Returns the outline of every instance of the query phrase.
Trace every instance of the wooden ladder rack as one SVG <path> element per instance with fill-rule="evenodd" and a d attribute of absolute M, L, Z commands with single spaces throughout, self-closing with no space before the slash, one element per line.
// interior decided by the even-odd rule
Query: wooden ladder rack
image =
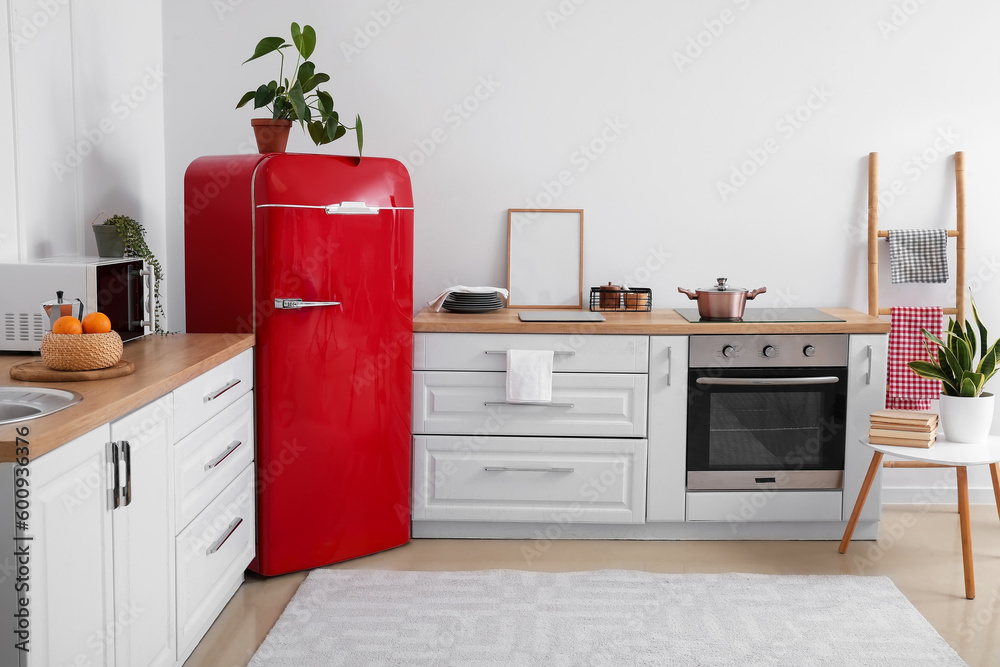
<path fill-rule="evenodd" d="M 872 151 L 869 155 L 868 188 L 868 292 L 869 314 L 874 317 L 891 314 L 891 308 L 879 307 L 878 288 L 879 284 L 878 267 L 879 263 L 878 240 L 889 236 L 889 231 L 878 229 L 879 216 L 878 209 L 878 153 Z M 964 324 L 966 226 L 965 203 L 965 161 L 963 152 L 956 152 L 954 156 L 955 164 L 956 198 L 957 218 L 956 229 L 947 231 L 948 238 L 956 238 L 955 301 L 955 307 L 944 307 L 944 313 L 955 316 L 956 321 Z"/>

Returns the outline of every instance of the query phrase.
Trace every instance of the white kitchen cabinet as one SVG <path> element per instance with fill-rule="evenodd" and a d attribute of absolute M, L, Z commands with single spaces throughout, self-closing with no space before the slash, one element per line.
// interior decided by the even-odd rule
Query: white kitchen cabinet
<path fill-rule="evenodd" d="M 645 519 L 649 337 L 629 335 L 416 334 L 414 347 L 413 408 L 414 457 L 413 522 L 463 522 L 524 523 L 527 536 L 533 524 L 642 524 Z M 508 349 L 554 350 L 552 404 L 538 405 L 505 403 L 506 353 Z"/>
<path fill-rule="evenodd" d="M 887 367 L 887 335 L 852 335 L 850 339 L 848 365 L 848 400 L 846 424 L 845 476 L 842 506 L 842 516 L 845 521 L 850 517 L 871 461 L 873 450 L 861 444 L 861 440 L 867 438 L 870 413 L 885 407 L 885 382 Z M 881 471 L 880 469 L 859 519 L 860 523 L 880 521 L 881 516 Z"/>
<path fill-rule="evenodd" d="M 685 521 L 686 477 L 687 403 L 687 384 L 688 336 L 650 336 L 649 387 L 649 432 L 646 521 Z"/>
<path fill-rule="evenodd" d="M 255 550 L 253 438 L 252 350 L 248 350 L 163 397 L 30 461 L 31 504 L 28 530 L 19 534 L 30 546 L 30 653 L 13 652 L 10 641 L 0 649 L 0 664 L 27 667 L 85 665 L 112 667 L 181 666 L 241 583 Z M 17 608 L 14 578 L 0 576 L 0 612 L 13 614 Z M 0 463 L 0 485 L 11 494 L 17 466 Z M 6 515 L 0 523 L 0 542 L 12 544 L 16 529 Z M 176 442 L 174 425 L 188 429 L 188 436 Z M 0 558 L 11 558 L 12 550 L 3 548 Z"/>
<path fill-rule="evenodd" d="M 32 562 L 32 650 L 27 657 L 28 666 L 73 664 L 173 666 L 176 655 L 173 603 L 172 509 L 169 504 L 169 424 L 171 397 L 167 396 L 30 463 L 33 492 L 28 534 L 36 552 Z"/>
<path fill-rule="evenodd" d="M 113 514 L 108 492 L 112 485 L 110 457 L 110 427 L 105 425 L 60 447 L 58 451 L 29 463 L 30 513 L 27 532 L 18 534 L 32 539 L 25 543 L 29 551 L 28 606 L 30 625 L 30 652 L 20 654 L 21 665 L 37 666 L 86 664 L 103 667 L 115 665 L 114 627 L 117 613 L 114 586 L 114 557 Z M 12 652 L 3 664 L 14 664 L 8 661 L 18 655 Z M 21 596 L 12 590 L 5 589 L 5 595 Z M 123 607 L 120 611 L 128 618 L 129 611 Z"/>
<path fill-rule="evenodd" d="M 177 518 L 171 552 L 176 555 L 176 605 L 177 655 L 179 663 L 184 662 L 242 583 L 245 570 L 255 556 L 254 438 L 253 425 L 253 350 L 248 350 L 175 389 L 174 430 L 185 435 L 179 437 L 173 451 L 175 472 L 170 498 L 174 504 Z"/>

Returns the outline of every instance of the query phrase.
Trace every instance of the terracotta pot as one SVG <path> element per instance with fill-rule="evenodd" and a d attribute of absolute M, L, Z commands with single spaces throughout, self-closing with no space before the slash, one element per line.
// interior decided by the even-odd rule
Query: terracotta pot
<path fill-rule="evenodd" d="M 285 152 L 292 121 L 285 119 L 252 119 L 251 124 L 254 130 L 259 153 L 281 153 Z"/>

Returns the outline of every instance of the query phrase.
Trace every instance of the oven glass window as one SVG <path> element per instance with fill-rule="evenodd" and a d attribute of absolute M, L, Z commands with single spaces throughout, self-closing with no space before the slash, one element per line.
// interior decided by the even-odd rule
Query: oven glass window
<path fill-rule="evenodd" d="M 777 392 L 759 391 L 752 393 L 714 393 L 710 400 L 708 440 L 708 468 L 732 470 L 810 469 L 823 468 L 824 444 L 831 439 L 831 435 L 823 433 L 823 424 L 829 424 L 827 402 L 822 392 Z"/>

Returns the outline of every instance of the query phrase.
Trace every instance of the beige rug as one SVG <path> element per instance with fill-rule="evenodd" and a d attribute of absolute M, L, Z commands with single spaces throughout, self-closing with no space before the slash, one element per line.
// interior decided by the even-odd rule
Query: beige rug
<path fill-rule="evenodd" d="M 386 665 L 483 666 L 502 665 L 703 665 L 707 666 L 808 665 L 950 666 L 965 664 L 887 577 L 787 576 L 743 574 L 662 574 L 617 570 L 564 573 L 546 573 L 506 570 L 447 572 L 320 569 L 308 576 L 250 663 L 251 667 L 284 667 Z"/>

